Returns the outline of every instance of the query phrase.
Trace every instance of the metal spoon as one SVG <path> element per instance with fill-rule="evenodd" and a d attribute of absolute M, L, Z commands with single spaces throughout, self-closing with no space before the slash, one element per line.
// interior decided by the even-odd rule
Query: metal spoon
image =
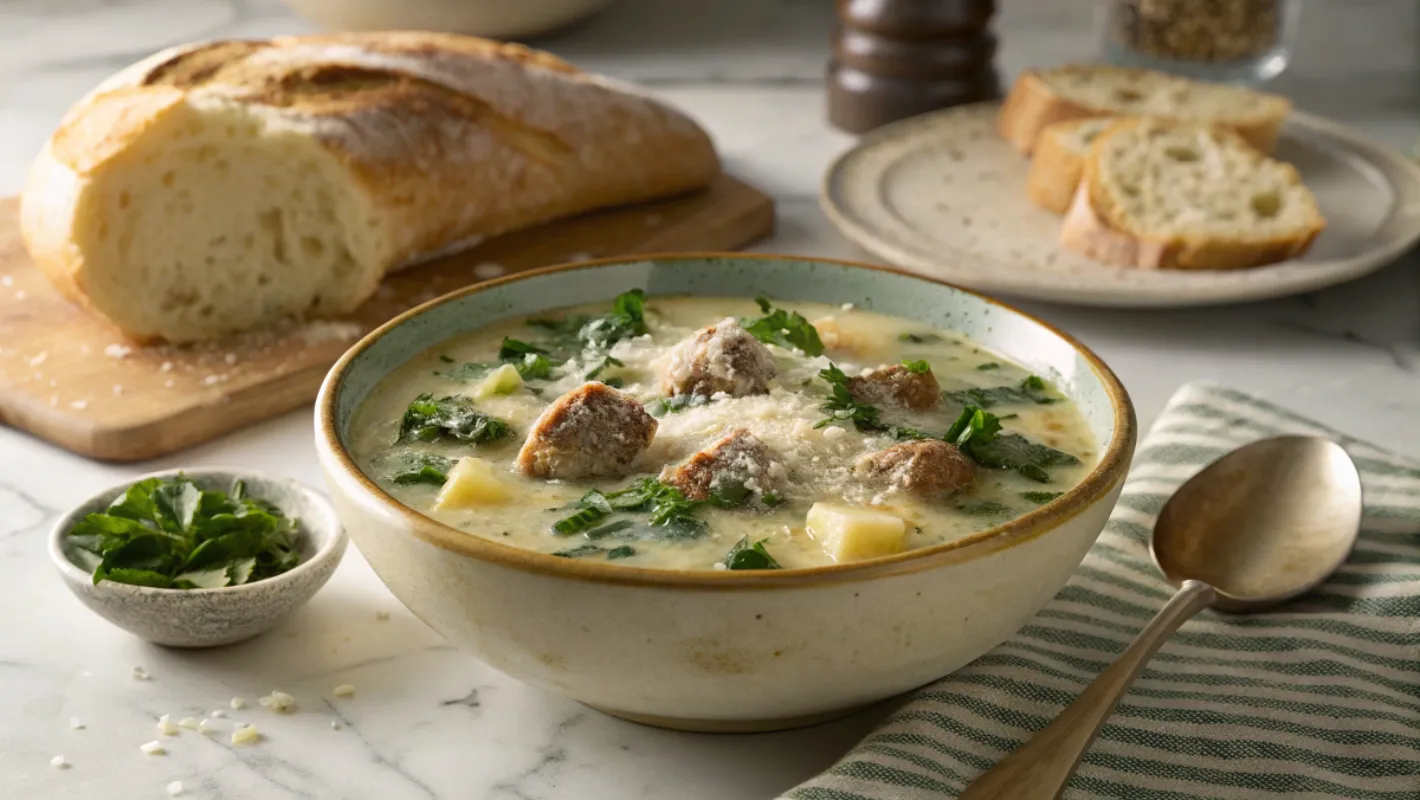
<path fill-rule="evenodd" d="M 1356 539 L 1362 514 L 1362 492 L 1357 468 L 1343 448 L 1327 439 L 1285 435 L 1249 444 L 1215 461 L 1180 487 L 1161 510 L 1152 537 L 1152 556 L 1165 577 L 1180 589 L 1128 648 L 1050 723 L 1025 744 L 976 779 L 958 800 L 1043 800 L 1058 798 L 1105 721 L 1149 659 L 1179 626 L 1207 606 L 1241 614 L 1268 609 L 1319 586 L 1344 562 Z"/>

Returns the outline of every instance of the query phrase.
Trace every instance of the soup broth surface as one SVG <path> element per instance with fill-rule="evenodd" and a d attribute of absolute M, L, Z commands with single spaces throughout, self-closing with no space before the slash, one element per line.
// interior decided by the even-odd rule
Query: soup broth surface
<path fill-rule="evenodd" d="M 813 303 L 773 303 L 812 322 L 825 346 L 821 356 L 774 344 L 767 346 L 777 370 L 763 395 L 698 397 L 683 407 L 667 406 L 661 381 L 675 346 L 703 329 L 734 318 L 746 325 L 767 315 L 752 299 L 704 297 L 647 297 L 643 305 L 647 334 L 622 338 L 608 349 L 569 347 L 550 326 L 517 319 L 503 321 L 431 348 L 391 373 L 357 412 L 351 426 L 353 455 L 367 476 L 406 506 L 466 533 L 531 551 L 670 570 L 726 569 L 731 549 L 758 544 L 781 568 L 804 568 L 836 563 L 823 533 L 805 523 L 814 503 L 872 509 L 906 520 L 906 549 L 928 547 L 1003 523 L 1036 508 L 1078 483 L 1097 461 L 1097 446 L 1077 406 L 1027 370 L 951 332 L 881 313 Z M 514 465 L 519 449 L 548 404 L 584 385 L 592 374 L 641 402 L 658 420 L 654 438 L 624 476 L 566 481 L 527 477 Z M 553 527 L 576 512 L 589 491 L 613 492 L 659 476 L 736 429 L 747 429 L 774 454 L 776 488 L 742 507 L 687 503 L 694 526 L 651 525 L 648 510 L 613 511 L 588 528 L 561 533 Z M 925 497 L 863 476 L 859 461 L 917 436 L 947 435 L 968 405 L 999 422 L 1001 435 L 1025 440 L 1024 457 L 1051 462 L 1045 467 L 1001 468 L 977 464 L 971 487 L 943 496 Z M 835 365 L 851 378 L 891 364 L 927 364 L 941 388 L 941 401 L 922 411 L 878 405 L 878 427 L 860 430 L 854 419 L 823 408 L 834 388 L 820 373 Z M 464 395 L 475 409 L 507 424 L 512 432 L 494 441 L 478 444 L 446 436 L 424 441 L 401 435 L 401 424 L 412 401 L 426 393 L 434 399 Z M 500 501 L 460 508 L 439 506 L 440 474 L 465 455 L 484 460 L 508 496 Z M 505 394 L 489 394 L 485 382 L 501 363 L 523 364 L 528 354 L 508 354 L 504 337 L 548 350 L 548 365 L 532 364 L 519 386 Z M 612 305 L 606 301 L 536 316 L 543 320 L 605 315 Z M 434 469 L 415 480 L 420 465 Z"/>

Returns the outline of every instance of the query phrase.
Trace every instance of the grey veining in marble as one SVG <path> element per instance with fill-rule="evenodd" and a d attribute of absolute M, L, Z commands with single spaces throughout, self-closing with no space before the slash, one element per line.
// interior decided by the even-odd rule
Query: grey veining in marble
<path fill-rule="evenodd" d="M 492 800 L 733 800 L 770 797 L 836 760 L 884 711 L 803 731 L 750 737 L 721 737 L 663 732 L 621 722 L 523 686 L 454 651 L 399 607 L 352 548 L 326 588 L 279 629 L 245 643 L 208 652 L 185 652 L 149 646 L 82 609 L 48 568 L 44 531 L 57 512 L 107 485 L 147 471 L 179 466 L 230 465 L 275 472 L 320 485 L 311 445 L 309 411 L 302 410 L 173 457 L 122 467 L 85 461 L 0 427 L 0 605 L 0 798 L 152 798 L 174 779 L 194 798 L 488 798 Z M 1115 368 L 1135 398 L 1144 425 L 1178 384 L 1208 378 L 1257 393 L 1359 436 L 1420 456 L 1420 273 L 1413 255 L 1368 279 L 1317 294 L 1243 306 L 1181 311 L 1112 311 L 1027 304 L 1027 309 L 1080 336 Z M 833 19 L 827 0 L 620 0 L 604 14 L 541 44 L 588 68 L 642 82 L 699 118 L 713 133 L 729 167 L 779 198 L 780 229 L 762 250 L 872 260 L 840 238 L 819 212 L 815 197 L 823 169 L 852 139 L 825 126 L 820 85 Z M 312 31 L 277 0 L 5 0 L 0 3 L 0 196 L 18 191 L 29 160 L 69 105 L 107 74 L 157 48 L 197 38 L 259 36 Z M 1277 84 L 1300 108 L 1340 119 L 1406 149 L 1420 133 L 1417 6 L 1408 0 L 1305 4 L 1294 66 Z M 1092 56 L 1096 48 L 1091 3 L 1075 0 L 1005 1 L 999 23 L 1002 71 Z M 164 737 L 153 727 L 160 714 L 201 717 L 225 708 L 219 735 Z M 254 703 L 275 688 L 297 696 L 297 713 L 277 716 Z M 256 723 L 268 738 L 256 747 L 233 747 L 228 735 L 237 720 Z M 144 756 L 138 745 L 163 738 L 168 756 Z M 332 688 L 354 683 L 354 698 L 335 699 Z M 47 766 L 60 753 L 73 765 L 63 771 Z M 243 711 L 226 708 L 233 695 L 250 701 Z M 146 667 L 152 681 L 133 680 L 134 665 Z"/>

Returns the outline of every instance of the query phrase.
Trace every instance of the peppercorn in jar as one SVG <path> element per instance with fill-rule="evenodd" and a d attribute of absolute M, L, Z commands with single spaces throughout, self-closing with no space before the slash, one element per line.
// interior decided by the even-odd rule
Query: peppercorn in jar
<path fill-rule="evenodd" d="M 1249 83 L 1265 81 L 1279 74 L 1285 67 L 1298 8 L 1297 0 L 1112 0 L 1105 5 L 1105 57 L 1113 63 L 1154 68 L 1199 79 Z"/>

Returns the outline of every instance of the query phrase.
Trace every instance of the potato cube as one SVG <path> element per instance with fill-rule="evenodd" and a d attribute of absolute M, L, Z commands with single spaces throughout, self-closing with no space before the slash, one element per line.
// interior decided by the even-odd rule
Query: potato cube
<path fill-rule="evenodd" d="M 509 496 L 508 490 L 494 473 L 490 464 L 485 460 L 474 457 L 462 457 L 449 473 L 448 478 L 436 498 L 435 507 L 439 509 L 459 509 L 503 503 Z"/>
<path fill-rule="evenodd" d="M 474 394 L 476 399 L 484 399 L 491 396 L 511 394 L 523 385 L 523 380 L 513 364 L 503 364 L 487 376 L 477 387 Z"/>
<path fill-rule="evenodd" d="M 806 517 L 806 527 L 833 560 L 840 563 L 894 554 L 904 550 L 907 543 L 907 525 L 902 518 L 869 508 L 819 502 L 812 506 Z"/>

